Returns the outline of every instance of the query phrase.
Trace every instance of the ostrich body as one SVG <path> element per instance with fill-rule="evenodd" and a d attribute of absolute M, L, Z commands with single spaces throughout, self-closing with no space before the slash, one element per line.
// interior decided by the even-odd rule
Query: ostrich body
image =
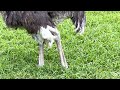
<path fill-rule="evenodd" d="M 32 35 L 32 36 L 39 44 L 39 66 L 43 66 L 44 64 L 44 43 L 47 42 L 48 42 L 49 47 L 51 47 L 54 41 L 56 42 L 60 57 L 60 60 L 63 67 L 68 68 L 68 65 L 63 51 L 61 41 L 60 34 L 57 28 L 56 29 L 56 24 L 60 22 L 66 18 L 71 18 L 71 19 L 76 27 L 75 32 L 80 32 L 80 34 L 83 34 L 85 25 L 85 15 L 84 11 L 2 11 L 3 18 L 7 26 L 12 28 L 15 27 L 16 28 L 20 27 L 24 27 L 27 31 L 28 33 Z"/>

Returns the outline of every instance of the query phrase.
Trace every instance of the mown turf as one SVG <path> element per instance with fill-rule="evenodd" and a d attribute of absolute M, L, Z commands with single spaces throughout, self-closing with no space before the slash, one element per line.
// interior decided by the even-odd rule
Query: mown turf
<path fill-rule="evenodd" d="M 86 32 L 82 35 L 75 35 L 74 30 L 74 26 L 71 21 L 72 20 L 68 19 L 58 25 L 58 29 L 60 30 L 62 41 L 62 43 L 66 58 L 70 68 L 66 69 L 62 68 L 60 63 L 59 54 L 58 54 L 55 43 L 52 48 L 53 49 L 48 49 L 46 45 L 44 49 L 45 51 L 45 63 L 44 67 L 38 67 L 38 46 L 37 42 L 32 39 L 30 35 L 28 35 L 24 29 L 18 29 L 16 30 L 12 28 L 7 28 L 1 17 L 0 18 L 0 79 L 16 79 L 16 78 L 20 79 L 22 78 L 27 79 L 31 78 L 36 79 L 65 79 L 63 78 L 70 79 L 97 79 L 102 78 L 100 79 L 115 78 L 120 78 L 120 12 L 105 11 L 87 11 L 86 13 L 87 21 L 85 31 Z"/>

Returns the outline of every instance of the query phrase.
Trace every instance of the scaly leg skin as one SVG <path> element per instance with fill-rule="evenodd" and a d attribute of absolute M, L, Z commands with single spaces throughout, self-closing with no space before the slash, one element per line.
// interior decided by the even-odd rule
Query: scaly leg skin
<path fill-rule="evenodd" d="M 66 60 L 62 47 L 61 40 L 59 36 L 58 35 L 58 39 L 56 41 L 55 39 L 57 46 L 60 57 L 61 63 L 63 67 L 68 68 L 68 64 L 67 64 Z"/>
<path fill-rule="evenodd" d="M 39 66 L 43 66 L 44 64 L 44 44 L 40 44 L 39 47 Z"/>
<path fill-rule="evenodd" d="M 84 33 L 86 21 L 85 15 L 82 21 L 80 33 L 82 35 Z"/>
<path fill-rule="evenodd" d="M 61 63 L 63 67 L 68 68 L 68 64 L 67 64 L 66 60 L 62 47 L 60 35 L 59 30 L 58 32 L 57 28 L 53 28 L 49 27 L 49 29 L 53 34 L 54 32 L 55 37 L 54 35 L 54 39 L 56 42 L 57 46 L 60 57 Z"/>
<path fill-rule="evenodd" d="M 38 42 L 39 46 L 39 55 L 38 66 L 43 66 L 44 64 L 44 45 L 42 37 L 38 34 L 33 34 L 32 37 Z"/>
<path fill-rule="evenodd" d="M 86 21 L 86 17 L 84 15 L 84 18 L 82 20 L 81 26 L 79 21 L 78 19 L 77 28 L 76 27 L 75 31 L 77 34 L 79 32 L 81 36 L 84 32 Z"/>

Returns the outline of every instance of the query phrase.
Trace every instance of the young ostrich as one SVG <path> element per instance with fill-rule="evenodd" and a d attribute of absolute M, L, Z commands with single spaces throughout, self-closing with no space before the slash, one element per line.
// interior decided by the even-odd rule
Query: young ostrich
<path fill-rule="evenodd" d="M 55 40 L 55 42 L 56 42 L 60 57 L 61 63 L 63 67 L 68 68 L 68 64 L 67 64 L 66 60 L 62 47 L 60 35 L 59 31 L 57 29 L 55 24 L 65 19 L 66 18 L 71 18 L 76 27 L 75 31 L 80 33 L 81 35 L 84 31 L 85 23 L 85 16 L 84 11 L 2 11 L 3 18 L 5 22 L 8 27 L 24 27 L 27 31 L 28 33 L 32 35 L 32 36 L 39 44 L 39 66 L 43 66 L 44 64 L 44 43 L 47 42 L 50 48 Z"/>

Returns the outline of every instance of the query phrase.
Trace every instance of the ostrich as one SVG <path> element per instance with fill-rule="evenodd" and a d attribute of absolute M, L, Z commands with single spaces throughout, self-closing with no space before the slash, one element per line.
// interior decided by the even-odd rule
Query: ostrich
<path fill-rule="evenodd" d="M 52 47 L 53 42 L 55 41 L 57 45 L 58 51 L 60 56 L 60 60 L 62 65 L 64 68 L 68 68 L 68 64 L 65 57 L 62 47 L 60 34 L 56 26 L 56 24 L 57 24 L 66 18 L 71 18 L 71 19 L 76 27 L 75 31 L 76 33 L 80 32 L 80 34 L 83 34 L 85 25 L 86 18 L 85 16 L 85 12 L 83 11 L 2 11 L 1 13 L 5 22 L 8 27 L 14 28 L 20 27 L 24 27 L 31 36 L 38 42 L 39 46 L 39 61 L 38 65 L 41 66 L 45 65 L 44 64 L 44 43 L 47 42 L 50 48 L 51 47 Z"/>
<path fill-rule="evenodd" d="M 75 26 L 76 29 L 75 30 L 76 33 L 80 32 L 78 33 L 83 34 L 84 32 L 86 21 L 85 11 L 48 11 L 49 16 L 50 16 L 55 24 L 57 24 L 62 21 L 66 18 L 70 18 Z"/>

